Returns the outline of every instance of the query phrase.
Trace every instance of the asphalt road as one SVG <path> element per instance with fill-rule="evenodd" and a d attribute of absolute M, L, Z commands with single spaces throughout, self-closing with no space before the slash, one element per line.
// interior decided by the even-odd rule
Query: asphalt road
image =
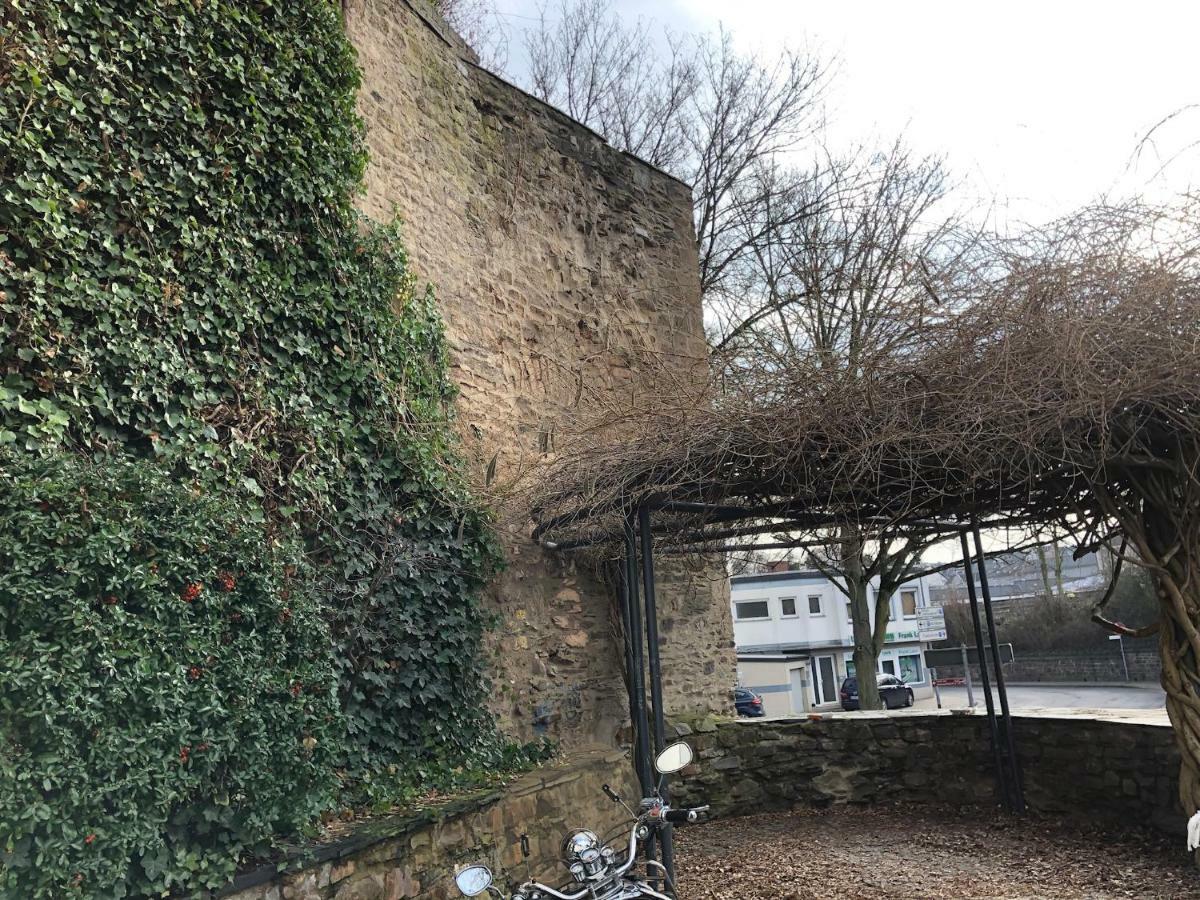
<path fill-rule="evenodd" d="M 1165 696 L 1159 685 L 1090 685 L 1056 684 L 1032 685 L 1009 685 L 1007 689 L 1010 707 L 1014 709 L 1042 708 L 1059 709 L 1073 708 L 1084 709 L 1132 709 L 1151 710 L 1165 708 Z M 959 708 L 967 706 L 967 694 L 965 686 L 940 688 L 943 708 Z M 917 708 L 936 708 L 933 698 L 916 701 Z M 977 707 L 984 707 L 984 699 L 980 688 L 976 684 L 975 697 Z"/>

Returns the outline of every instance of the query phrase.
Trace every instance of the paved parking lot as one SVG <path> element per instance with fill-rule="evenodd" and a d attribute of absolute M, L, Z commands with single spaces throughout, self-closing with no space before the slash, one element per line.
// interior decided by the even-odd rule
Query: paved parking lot
<path fill-rule="evenodd" d="M 1151 684 L 1121 685 L 1022 684 L 1007 686 L 1010 707 L 1014 709 L 1062 709 L 1115 711 L 1122 710 L 1137 710 L 1154 716 L 1160 714 L 1165 722 L 1165 695 L 1160 686 Z M 967 693 L 965 687 L 940 688 L 943 708 L 961 708 L 967 706 Z M 937 708 L 933 698 L 925 698 L 914 704 L 917 709 L 927 710 Z M 975 687 L 976 707 L 982 710 L 985 704 L 981 689 Z"/>

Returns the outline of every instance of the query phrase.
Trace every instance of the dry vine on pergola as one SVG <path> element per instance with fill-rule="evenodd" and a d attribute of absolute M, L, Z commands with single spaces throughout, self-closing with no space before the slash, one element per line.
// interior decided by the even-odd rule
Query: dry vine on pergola
<path fill-rule="evenodd" d="M 1138 207 L 1096 209 L 1019 243 L 1000 245 L 938 320 L 929 322 L 909 345 L 865 358 L 853 372 L 825 366 L 820 358 L 790 358 L 785 365 L 723 359 L 712 377 L 694 380 L 661 370 L 625 408 L 606 407 L 562 436 L 556 456 L 541 473 L 533 505 L 539 536 L 560 543 L 597 543 L 618 532 L 622 513 L 644 502 L 677 501 L 656 519 L 664 543 L 681 535 L 700 545 L 759 527 L 743 518 L 722 519 L 720 509 L 753 509 L 794 533 L 835 529 L 840 525 L 951 529 L 966 521 L 1057 527 L 1076 533 L 1085 549 L 1105 544 L 1153 573 L 1161 602 L 1160 621 L 1129 627 L 1095 616 L 1106 627 L 1129 634 L 1159 631 L 1168 710 L 1182 751 L 1181 798 L 1188 814 L 1200 808 L 1200 264 L 1200 234 L 1193 206 L 1165 212 Z M 704 502 L 693 512 L 682 501 Z"/>

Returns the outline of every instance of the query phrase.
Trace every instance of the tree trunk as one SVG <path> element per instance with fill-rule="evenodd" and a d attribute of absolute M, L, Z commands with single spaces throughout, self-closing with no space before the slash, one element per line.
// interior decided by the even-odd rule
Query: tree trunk
<path fill-rule="evenodd" d="M 1048 599 L 1053 596 L 1053 590 L 1050 578 L 1048 563 L 1046 557 L 1046 548 L 1043 546 L 1038 546 L 1037 550 L 1040 566 L 1041 575 L 1044 591 L 1044 596 Z"/>
<path fill-rule="evenodd" d="M 1157 514 L 1147 506 L 1142 516 L 1146 519 L 1147 545 L 1141 552 L 1150 549 L 1156 569 L 1152 569 L 1161 607 L 1160 650 L 1162 661 L 1162 685 L 1166 693 L 1166 707 L 1175 732 L 1181 755 L 1179 794 L 1184 813 L 1189 817 L 1200 809 L 1200 660 L 1200 583 L 1194 575 L 1200 568 L 1200 546 L 1193 541 L 1179 543 L 1180 535 L 1169 514 Z"/>
<path fill-rule="evenodd" d="M 1130 487 L 1124 497 L 1102 486 L 1097 492 L 1109 515 L 1117 520 L 1139 559 L 1153 577 L 1160 605 L 1159 630 L 1163 688 L 1166 693 L 1166 707 L 1181 755 L 1179 798 L 1186 817 L 1200 811 L 1200 577 L 1200 483 L 1193 474 L 1200 468 L 1200 444 L 1192 441 L 1177 449 L 1179 467 L 1176 472 L 1159 468 L 1128 468 L 1122 473 Z"/>
<path fill-rule="evenodd" d="M 1051 548 L 1054 555 L 1054 569 L 1056 592 L 1059 597 L 1065 596 L 1063 576 L 1063 555 L 1059 545 L 1056 541 Z"/>
<path fill-rule="evenodd" d="M 864 543 L 859 535 L 847 535 L 842 538 L 842 564 L 850 605 L 854 644 L 853 655 L 858 689 L 860 708 L 866 710 L 877 710 L 882 707 L 877 678 L 877 657 L 871 624 L 867 585 L 862 556 Z"/>

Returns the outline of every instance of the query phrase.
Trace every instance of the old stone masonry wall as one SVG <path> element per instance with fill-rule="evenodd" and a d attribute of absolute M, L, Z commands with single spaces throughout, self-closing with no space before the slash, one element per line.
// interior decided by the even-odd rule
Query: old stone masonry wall
<path fill-rule="evenodd" d="M 1046 682 L 1071 683 L 1083 682 L 1112 683 L 1131 682 L 1160 683 L 1162 666 L 1158 649 L 1128 649 L 1123 660 L 1118 648 L 1099 651 L 1021 654 L 1003 666 L 1005 680 L 1010 683 Z M 962 677 L 962 665 L 938 667 L 938 677 Z M 980 676 L 977 664 L 972 666 L 972 677 L 978 685 Z"/>
<path fill-rule="evenodd" d="M 380 219 L 399 213 L 416 272 L 433 283 L 447 324 L 464 434 L 481 470 L 494 462 L 497 483 L 503 483 L 543 453 L 552 452 L 561 418 L 598 393 L 627 391 L 636 373 L 637 349 L 670 355 L 682 366 L 703 366 L 705 353 L 689 187 L 610 147 L 582 126 L 472 64 L 459 39 L 427 9 L 404 0 L 345 0 L 345 23 L 365 74 L 360 99 L 371 157 L 363 208 Z M 537 547 L 528 539 L 529 525 L 518 513 L 503 521 L 508 567 L 487 595 L 502 622 L 492 644 L 496 710 L 507 729 L 524 739 L 543 733 L 569 746 L 592 741 L 612 743 L 628 718 L 620 650 L 611 612 L 611 589 L 591 572 Z M 675 714 L 727 710 L 736 675 L 727 591 L 721 566 L 664 569 L 660 590 L 667 706 Z"/>
<path fill-rule="evenodd" d="M 686 771 L 683 782 L 673 786 L 673 797 L 682 804 L 711 803 L 715 816 L 738 815 L 790 807 L 905 800 L 968 804 L 994 802 L 996 795 L 987 719 L 981 715 L 956 715 L 946 712 L 915 714 L 864 713 L 800 720 L 734 721 L 708 725 L 686 738 L 697 751 L 698 761 Z M 1076 715 L 1017 714 L 1012 720 L 1027 802 L 1033 810 L 1104 818 L 1183 835 L 1185 818 L 1178 804 L 1179 755 L 1171 726 Z"/>
<path fill-rule="evenodd" d="M 440 808 L 358 823 L 342 837 L 306 847 L 292 857 L 245 873 L 217 896 L 229 900 L 399 900 L 403 898 L 442 900 L 462 897 L 453 885 L 454 874 L 461 865 L 482 863 L 494 870 L 498 884 L 524 880 L 528 872 L 554 886 L 569 878 L 559 859 L 562 835 L 579 826 L 578 809 L 595 808 L 590 824 L 605 834 L 618 832 L 629 820 L 623 810 L 605 799 L 601 788 L 606 783 L 628 798 L 637 794 L 629 760 L 619 751 L 596 748 L 577 751 L 571 760 L 522 776 L 504 788 L 465 798 Z M 531 857 L 527 868 L 520 851 L 520 834 L 529 834 Z"/>

